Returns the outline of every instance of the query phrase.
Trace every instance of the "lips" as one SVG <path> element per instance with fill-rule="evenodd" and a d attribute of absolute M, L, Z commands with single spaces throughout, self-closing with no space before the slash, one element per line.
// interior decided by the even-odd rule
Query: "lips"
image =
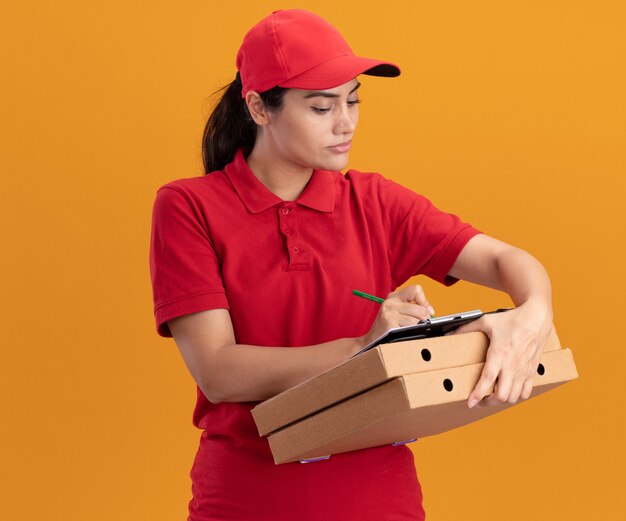
<path fill-rule="evenodd" d="M 350 150 L 351 148 L 351 141 L 346 141 L 330 147 L 327 147 L 331 150 L 340 153 L 344 153 Z"/>

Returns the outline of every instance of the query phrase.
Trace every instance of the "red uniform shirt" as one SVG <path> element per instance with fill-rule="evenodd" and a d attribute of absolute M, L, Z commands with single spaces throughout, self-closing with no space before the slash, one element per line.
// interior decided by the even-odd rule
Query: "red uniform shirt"
<path fill-rule="evenodd" d="M 268 190 L 251 172 L 241 150 L 225 169 L 205 176 L 179 179 L 159 187 L 154 204 L 150 256 L 156 326 L 160 336 L 171 337 L 166 320 L 210 308 L 229 308 L 237 343 L 265 346 L 300 347 L 367 333 L 377 313 L 378 304 L 352 296 L 353 288 L 384 297 L 413 275 L 424 274 L 448 286 L 457 281 L 447 274 L 466 242 L 480 232 L 454 215 L 439 211 L 425 198 L 376 173 L 315 171 L 299 199 L 285 202 Z M 230 519 L 244 521 L 422 520 L 421 491 L 409 448 L 388 446 L 335 455 L 325 462 L 274 465 L 267 440 L 259 436 L 249 410 L 258 402 L 210 404 L 198 388 L 193 424 L 204 431 L 191 473 L 193 498 L 190 504 L 190 520 L 197 521 Z"/>

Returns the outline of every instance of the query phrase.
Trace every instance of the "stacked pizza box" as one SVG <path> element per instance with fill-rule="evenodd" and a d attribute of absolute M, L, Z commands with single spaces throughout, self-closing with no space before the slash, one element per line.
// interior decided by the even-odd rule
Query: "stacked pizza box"
<path fill-rule="evenodd" d="M 392 343 L 379 345 L 274 397 L 259 404 L 252 411 L 260 436 L 267 436 L 276 464 L 296 461 L 307 462 L 325 459 L 334 454 L 387 444 L 401 444 L 462 426 L 516 405 L 505 403 L 491 406 L 468 408 L 467 401 L 482 372 L 489 343 L 488 337 L 481 332 L 468 333 Z M 553 329 L 535 374 L 532 398 L 578 377 L 570 349 L 561 348 L 557 334 Z"/>

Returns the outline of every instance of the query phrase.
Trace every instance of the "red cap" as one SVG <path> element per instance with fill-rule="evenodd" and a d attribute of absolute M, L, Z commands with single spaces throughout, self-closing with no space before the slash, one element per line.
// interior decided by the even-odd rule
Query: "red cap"
<path fill-rule="evenodd" d="M 395 77 L 401 74 L 398 66 L 389 62 L 355 56 L 345 40 L 333 26 L 320 17 L 308 11 L 296 9 L 275 11 L 250 29 L 244 38 L 237 55 L 236 64 L 243 85 L 242 98 L 250 89 L 260 93 L 277 86 L 288 88 L 297 88 L 314 90 L 333 88 L 346 83 L 360 74 L 376 76 Z"/>

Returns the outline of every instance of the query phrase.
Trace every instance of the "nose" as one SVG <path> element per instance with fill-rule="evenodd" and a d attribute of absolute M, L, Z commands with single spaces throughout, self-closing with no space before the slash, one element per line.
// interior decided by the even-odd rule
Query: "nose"
<path fill-rule="evenodd" d="M 334 124 L 333 131 L 335 135 L 348 134 L 352 134 L 355 130 L 358 119 L 358 107 L 350 107 L 344 104 L 341 109 L 336 111 L 336 118 Z"/>

